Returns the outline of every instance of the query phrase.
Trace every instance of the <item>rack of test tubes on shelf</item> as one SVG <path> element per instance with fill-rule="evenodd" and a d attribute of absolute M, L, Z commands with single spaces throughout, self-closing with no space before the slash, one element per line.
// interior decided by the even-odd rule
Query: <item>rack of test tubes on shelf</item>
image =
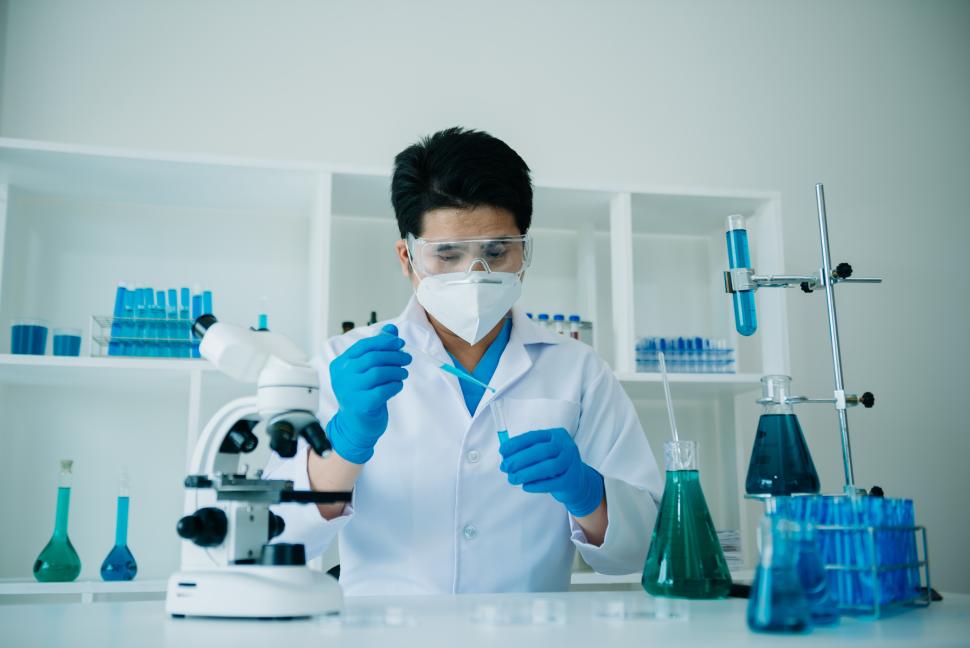
<path fill-rule="evenodd" d="M 117 288 L 113 316 L 93 315 L 90 324 L 91 356 L 126 356 L 180 358 L 199 358 L 199 340 L 192 335 L 192 324 L 200 315 L 212 312 L 212 291 L 197 290 L 190 292 L 189 288 L 160 290 L 144 287 L 129 288 L 128 284 L 121 283 Z"/>
<path fill-rule="evenodd" d="M 734 350 L 728 346 L 727 340 L 696 337 L 642 337 L 637 339 L 635 350 L 636 356 L 636 371 L 641 372 L 660 372 L 659 353 L 663 351 L 666 361 L 667 370 L 672 373 L 712 373 L 723 374 L 736 372 L 736 364 Z"/>

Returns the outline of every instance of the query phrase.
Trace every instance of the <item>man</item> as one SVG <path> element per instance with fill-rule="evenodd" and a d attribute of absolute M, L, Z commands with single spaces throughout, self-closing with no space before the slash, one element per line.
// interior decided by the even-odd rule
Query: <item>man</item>
<path fill-rule="evenodd" d="M 341 583 L 347 595 L 489 591 L 548 591 L 568 589 L 575 549 L 598 572 L 620 574 L 642 569 L 663 483 L 633 407 L 610 368 L 586 345 L 536 325 L 514 306 L 531 259 L 532 190 L 529 167 L 503 142 L 483 132 L 454 128 L 433 134 L 396 156 L 391 195 L 401 236 L 394 251 L 415 293 L 401 317 L 331 338 L 317 363 L 321 376 L 320 417 L 335 450 L 321 459 L 302 441 L 294 459 L 272 461 L 266 472 L 277 478 L 293 479 L 296 489 L 354 490 L 351 505 L 276 506 L 287 527 L 276 541 L 305 543 L 309 557 L 318 554 L 340 535 Z M 494 389 L 494 393 L 408 354 L 411 348 L 468 372 Z"/>

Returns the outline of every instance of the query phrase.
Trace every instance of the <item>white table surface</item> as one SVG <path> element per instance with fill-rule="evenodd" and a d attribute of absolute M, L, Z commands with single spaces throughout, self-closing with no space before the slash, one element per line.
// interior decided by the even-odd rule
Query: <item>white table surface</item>
<path fill-rule="evenodd" d="M 186 647 L 283 648 L 318 646 L 457 648 L 484 646 L 505 648 L 551 646 L 592 648 L 608 647 L 689 646 L 721 647 L 742 645 L 769 646 L 787 645 L 862 646 L 970 646 L 970 595 L 947 594 L 944 601 L 923 609 L 910 610 L 876 621 L 845 618 L 835 627 L 814 629 L 808 635 L 784 636 L 751 633 L 745 625 L 745 600 L 690 601 L 689 621 L 632 620 L 616 621 L 595 617 L 592 610 L 597 599 L 644 599 L 640 592 L 577 592 L 556 594 L 496 594 L 451 596 L 350 598 L 345 604 L 350 614 L 395 607 L 411 622 L 409 626 L 349 627 L 336 620 L 248 621 L 173 619 L 165 614 L 163 601 L 114 603 L 0 605 L 0 645 L 5 647 L 80 646 Z M 566 602 L 566 622 L 562 625 L 486 625 L 472 621 L 472 613 L 479 604 L 529 604 L 538 597 Z"/>

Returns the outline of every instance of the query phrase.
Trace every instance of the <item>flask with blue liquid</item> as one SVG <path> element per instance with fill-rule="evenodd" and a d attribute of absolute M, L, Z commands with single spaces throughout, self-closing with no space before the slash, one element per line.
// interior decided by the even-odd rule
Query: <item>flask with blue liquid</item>
<path fill-rule="evenodd" d="M 796 551 L 793 522 L 773 515 L 764 515 L 759 528 L 761 552 L 750 594 L 747 610 L 747 623 L 750 629 L 759 632 L 796 633 L 808 631 L 811 627 L 809 605 L 796 569 Z"/>
<path fill-rule="evenodd" d="M 134 557 L 127 544 L 127 537 L 129 506 L 129 479 L 127 471 L 122 470 L 117 505 L 115 540 L 114 545 L 102 563 L 100 571 L 103 581 L 126 581 L 134 579 L 137 572 L 137 564 Z"/>
<path fill-rule="evenodd" d="M 759 420 L 745 484 L 747 494 L 776 496 L 797 493 L 819 493 L 820 481 L 799 422 L 789 401 L 791 378 L 783 375 L 770 375 L 762 377 L 763 397 L 760 401 L 765 407 Z"/>

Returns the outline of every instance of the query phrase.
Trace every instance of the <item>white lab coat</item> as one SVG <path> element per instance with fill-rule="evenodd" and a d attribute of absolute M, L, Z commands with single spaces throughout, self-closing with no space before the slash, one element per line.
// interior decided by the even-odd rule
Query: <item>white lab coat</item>
<path fill-rule="evenodd" d="M 614 374 L 589 346 L 544 329 L 514 307 L 510 339 L 490 383 L 498 393 L 486 392 L 473 416 L 468 413 L 456 378 L 418 359 L 412 363 L 402 392 L 389 401 L 389 425 L 357 481 L 352 500 L 341 517 L 327 522 L 313 505 L 285 504 L 273 508 L 286 522 L 285 532 L 274 541 L 305 543 L 308 557 L 321 554 L 339 534 L 342 587 L 347 595 L 410 594 L 516 591 L 555 591 L 568 589 L 575 549 L 597 573 L 625 575 L 642 569 L 664 483 L 633 406 Z M 550 494 L 525 492 L 509 483 L 499 468 L 497 429 L 489 402 L 502 398 L 511 434 L 562 426 L 573 436 L 583 459 L 604 476 L 608 516 L 607 532 L 602 546 L 589 545 L 581 528 Z M 445 362 L 450 358 L 414 297 L 396 323 L 406 348 L 414 346 Z M 357 340 L 378 332 L 382 322 L 329 340 L 321 356 L 313 360 L 321 379 L 320 421 L 327 423 L 338 407 L 330 385 L 328 363 Z M 296 489 L 308 489 L 307 444 L 301 439 L 296 457 L 284 461 L 274 455 L 265 473 L 274 478 L 292 479 Z"/>

